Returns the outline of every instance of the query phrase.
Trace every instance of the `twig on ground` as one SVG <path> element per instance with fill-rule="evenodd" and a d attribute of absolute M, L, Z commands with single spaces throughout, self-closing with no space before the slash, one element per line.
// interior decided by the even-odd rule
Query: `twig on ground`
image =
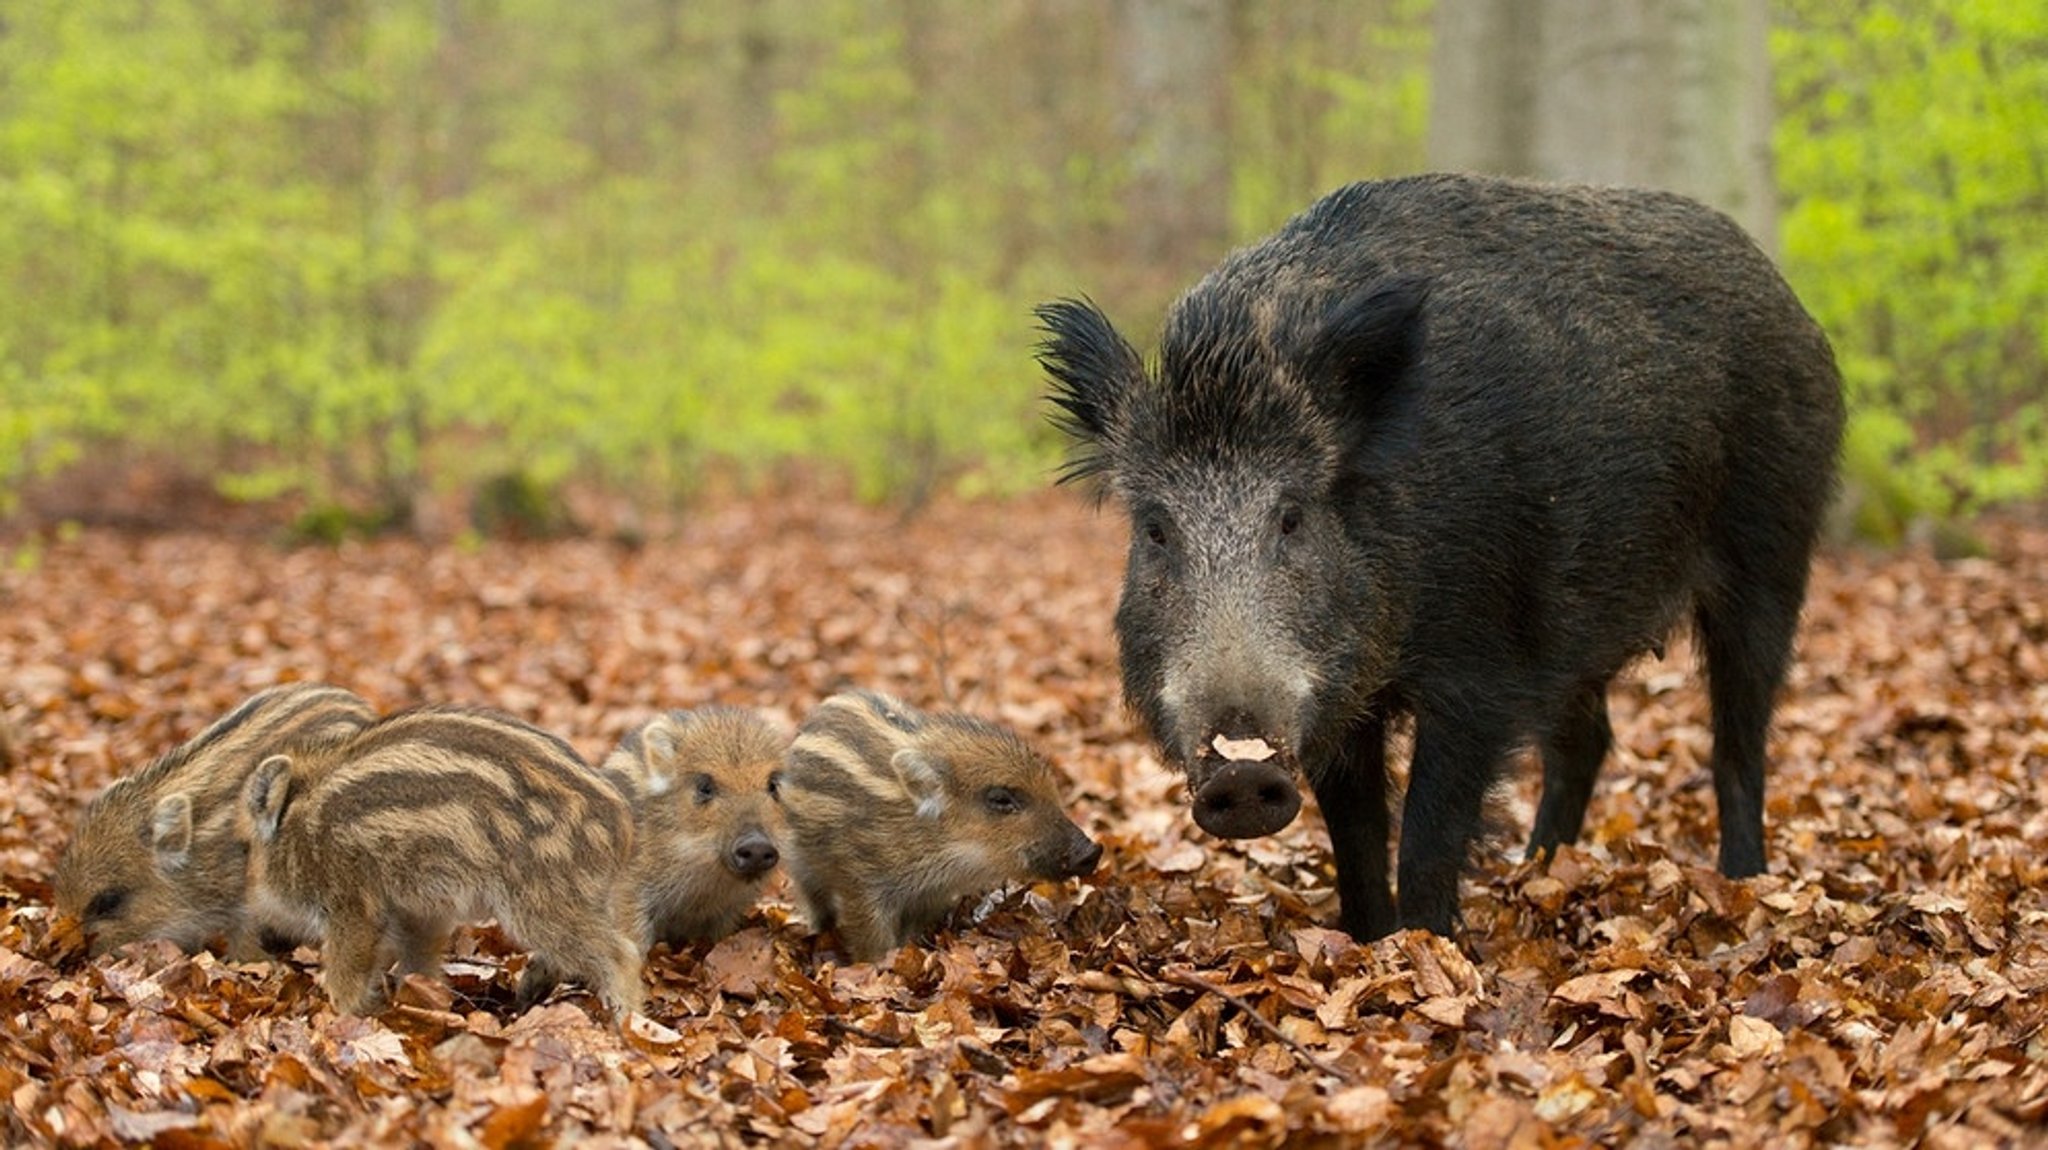
<path fill-rule="evenodd" d="M 1181 968 L 1168 968 L 1159 975 L 1165 981 L 1212 995 L 1233 1006 L 1277 1041 L 1291 1049 L 1302 1061 L 1321 1073 L 1346 1082 L 1353 1077 L 1308 1049 L 1258 1012 L 1250 1002 L 1191 971 Z"/>
<path fill-rule="evenodd" d="M 827 1015 L 820 1019 L 823 1025 L 841 1034 L 863 1039 L 873 1044 L 893 1048 L 898 1048 L 904 1045 L 902 1040 L 875 1032 L 845 1021 L 835 1016 Z"/>

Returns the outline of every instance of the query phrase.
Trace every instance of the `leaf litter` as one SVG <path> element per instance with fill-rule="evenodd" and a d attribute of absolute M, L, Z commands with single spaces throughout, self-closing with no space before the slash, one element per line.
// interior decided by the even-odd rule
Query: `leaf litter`
<path fill-rule="evenodd" d="M 1316 811 L 1267 841 L 1223 843 L 1193 828 L 1178 784 L 1121 708 L 1112 635 L 1122 524 L 1054 494 L 1013 503 L 943 503 L 909 523 L 835 500 L 739 503 L 706 511 L 643 548 L 583 540 L 452 548 L 396 539 L 290 552 L 232 534 L 65 532 L 0 579 L 0 1086 L 9 1143 L 218 1147 L 311 1142 L 473 1145 L 996 1144 L 1183 1145 L 1453 1141 L 1466 1145 L 2012 1145 L 2040 1137 L 2048 1107 L 2048 530 L 1993 524 L 1991 558 L 1943 565 L 1923 555 L 1829 554 L 1816 567 L 1799 652 L 1772 730 L 1767 877 L 1736 883 L 1716 875 L 1706 696 L 1684 644 L 1625 673 L 1610 693 L 1615 739 L 1580 844 L 1542 862 L 1519 861 L 1537 780 L 1532 763 L 1512 768 L 1495 804 L 1499 833 L 1477 852 L 1453 940 L 1406 932 L 1363 945 L 1335 930 L 1331 863 Z M 518 1016 L 511 991 L 524 960 L 490 925 L 459 931 L 445 982 L 409 978 L 381 1018 L 337 1016 L 317 989 L 317 952 L 249 965 L 146 943 L 96 960 L 48 908 L 50 868 L 80 806 L 111 779 L 194 733 L 249 692 L 287 678 L 332 680 L 390 708 L 428 700 L 498 705 L 561 733 L 592 759 L 656 709 L 724 701 L 795 717 L 838 687 L 859 684 L 1012 722 L 1064 769 L 1075 815 L 1108 849 L 1092 879 L 1018 888 L 961 908 L 934 937 L 869 966 L 804 933 L 781 886 L 727 939 L 650 956 L 648 1013 L 620 1034 L 573 988 Z"/>

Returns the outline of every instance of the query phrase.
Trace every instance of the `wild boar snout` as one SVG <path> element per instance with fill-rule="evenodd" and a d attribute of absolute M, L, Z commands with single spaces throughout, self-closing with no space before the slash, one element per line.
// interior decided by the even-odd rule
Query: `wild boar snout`
<path fill-rule="evenodd" d="M 736 837 L 726 854 L 726 866 L 741 878 L 755 878 L 770 872 L 780 862 L 780 853 L 774 841 L 762 830 L 757 828 L 747 830 Z"/>
<path fill-rule="evenodd" d="M 1289 773 L 1275 762 L 1225 761 L 1207 773 L 1198 786 L 1191 781 L 1194 820 L 1207 832 L 1225 838 L 1253 838 L 1275 833 L 1291 823 L 1301 808 L 1300 792 Z"/>
<path fill-rule="evenodd" d="M 1032 869 L 1043 878 L 1054 881 L 1088 876 L 1094 872 L 1100 864 L 1103 848 L 1071 821 L 1064 820 L 1064 831 L 1046 845 L 1051 848 L 1038 853 L 1038 857 L 1032 858 Z"/>

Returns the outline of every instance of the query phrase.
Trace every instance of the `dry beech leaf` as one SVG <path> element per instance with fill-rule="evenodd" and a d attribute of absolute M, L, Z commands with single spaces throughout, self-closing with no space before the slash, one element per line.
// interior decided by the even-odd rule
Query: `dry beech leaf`
<path fill-rule="evenodd" d="M 1551 994 L 1555 999 L 1576 1005 L 1598 1006 L 1617 1000 L 1624 986 L 1646 973 L 1639 969 L 1617 969 L 1578 976 L 1556 987 Z"/>
<path fill-rule="evenodd" d="M 547 1117 L 548 1099 L 544 1093 L 530 1088 L 500 1090 L 491 1100 L 492 1110 L 475 1131 L 477 1140 L 489 1150 L 502 1150 L 532 1141 L 539 1132 Z"/>
<path fill-rule="evenodd" d="M 1197 843 L 1182 840 L 1147 853 L 1147 861 L 1152 869 L 1163 874 L 1185 874 L 1200 870 L 1208 860 L 1208 852 Z"/>
<path fill-rule="evenodd" d="M 1265 762 L 1280 753 L 1262 738 L 1234 739 L 1218 734 L 1212 739 L 1211 746 L 1222 759 L 1235 761 Z"/>
<path fill-rule="evenodd" d="M 1729 1019 L 1729 1044 L 1737 1058 L 1746 1060 L 1779 1053 L 1784 1048 L 1784 1034 L 1769 1022 L 1762 1019 L 1738 1014 Z"/>

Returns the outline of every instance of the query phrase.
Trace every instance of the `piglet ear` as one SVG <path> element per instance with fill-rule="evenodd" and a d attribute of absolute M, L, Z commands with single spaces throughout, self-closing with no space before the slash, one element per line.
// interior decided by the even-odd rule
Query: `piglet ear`
<path fill-rule="evenodd" d="M 154 807 L 151 822 L 151 845 L 156 867 L 167 876 L 183 869 L 189 860 L 193 829 L 191 800 L 187 794 L 180 792 L 164 796 Z"/>
<path fill-rule="evenodd" d="M 267 843 L 275 838 L 290 792 L 290 758 L 282 753 L 265 758 L 251 775 L 245 787 L 245 803 L 252 819 L 258 840 Z"/>
<path fill-rule="evenodd" d="M 917 816 L 926 819 L 936 818 L 943 813 L 946 805 L 946 768 L 943 763 L 931 756 L 912 748 L 903 748 L 893 754 L 891 764 L 906 790 L 915 799 Z"/>
<path fill-rule="evenodd" d="M 1424 336 L 1424 307 L 1429 293 L 1428 282 L 1419 278 L 1404 277 L 1378 282 L 1339 300 L 1329 309 L 1296 358 L 1304 377 L 1336 385 L 1323 392 L 1339 396 L 1337 413 L 1358 447 L 1385 449 L 1411 431 L 1409 415 L 1424 383 L 1421 364 Z"/>
<path fill-rule="evenodd" d="M 673 716 L 665 715 L 652 721 L 640 731 L 641 760 L 645 770 L 645 786 L 650 795 L 661 795 L 672 789 L 675 783 L 679 744 L 677 721 Z"/>
<path fill-rule="evenodd" d="M 1055 409 L 1050 420 L 1073 441 L 1073 451 L 1058 477 L 1064 484 L 1105 474 L 1114 465 L 1115 431 L 1121 410 L 1133 389 L 1142 385 L 1145 375 L 1141 356 L 1114 328 L 1107 316 L 1089 300 L 1064 299 L 1040 306 L 1035 312 L 1045 337 L 1037 349 L 1037 359 L 1053 381 L 1048 397 Z"/>

